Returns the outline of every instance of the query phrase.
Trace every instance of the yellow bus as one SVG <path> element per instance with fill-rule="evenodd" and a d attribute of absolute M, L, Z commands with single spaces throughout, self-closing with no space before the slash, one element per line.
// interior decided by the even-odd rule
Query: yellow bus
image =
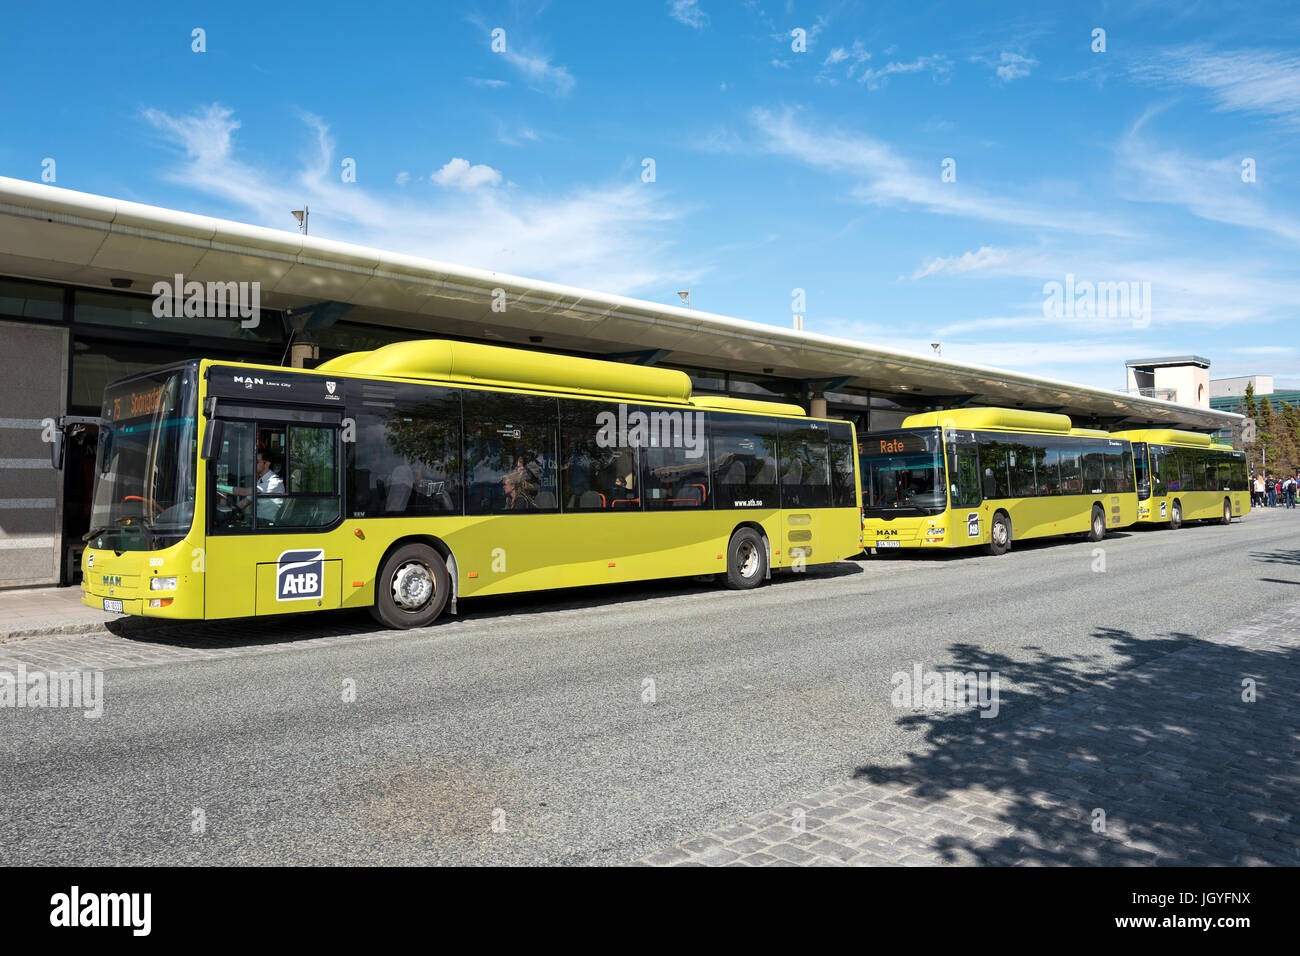
<path fill-rule="evenodd" d="M 1128 430 L 1119 434 L 1131 442 L 1134 451 L 1138 492 L 1138 521 L 1142 523 L 1166 523 L 1176 530 L 1187 520 L 1215 520 L 1228 525 L 1234 516 L 1241 517 L 1251 510 L 1245 454 L 1204 434 L 1169 429 L 1151 430 Z"/>
<path fill-rule="evenodd" d="M 1085 532 L 1092 541 L 1102 540 L 1108 530 L 1127 526 L 1136 520 L 1137 505 L 1133 460 L 1129 441 L 1102 431 L 1074 428 L 1066 415 L 1000 408 L 969 408 L 910 415 L 899 430 L 867 433 L 860 447 L 865 545 L 881 553 L 903 548 L 953 548 L 983 545 L 995 556 L 1010 550 L 1013 540 Z"/>
<path fill-rule="evenodd" d="M 692 394 L 685 372 L 457 342 L 425 340 L 340 356 L 311 371 L 201 360 L 128 378 L 106 389 L 88 546 L 82 559 L 84 604 L 105 610 L 162 618 L 213 619 L 362 606 L 392 628 L 428 625 L 459 598 L 680 576 L 723 575 L 730 588 L 754 588 L 778 569 L 838 561 L 861 552 L 860 491 L 852 423 L 809 418 L 799 406 Z"/>

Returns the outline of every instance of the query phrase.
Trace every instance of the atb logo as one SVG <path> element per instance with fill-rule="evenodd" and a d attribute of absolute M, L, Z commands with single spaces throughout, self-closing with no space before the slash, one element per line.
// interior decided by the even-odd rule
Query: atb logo
<path fill-rule="evenodd" d="M 288 601 L 314 599 L 318 600 L 323 598 L 323 571 L 324 553 L 322 549 L 285 551 L 281 554 L 277 563 L 277 601 Z"/>

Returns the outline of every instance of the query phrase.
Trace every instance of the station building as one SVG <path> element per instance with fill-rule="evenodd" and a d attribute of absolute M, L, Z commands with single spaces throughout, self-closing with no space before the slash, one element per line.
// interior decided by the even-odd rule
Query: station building
<path fill-rule="evenodd" d="M 681 369 L 689 375 L 695 392 L 799 403 L 814 414 L 853 420 L 860 432 L 895 427 L 913 412 L 977 405 L 994 405 L 1067 413 L 1081 426 L 1108 428 L 1166 427 L 1211 432 L 1231 427 L 1241 416 L 1215 409 L 963 363 L 778 326 L 453 264 L 0 177 L 0 337 L 8 370 L 0 380 L 0 587 L 71 584 L 88 522 L 96 431 L 93 425 L 74 431 L 63 471 L 51 469 L 43 423 L 60 415 L 98 416 L 105 385 L 140 370 L 198 356 L 310 367 L 333 356 L 416 338 L 447 338 Z M 257 322 L 242 313 L 240 294 L 256 289 Z M 204 309 L 185 309 L 190 283 L 201 284 Z M 168 304 L 154 290 L 159 282 L 175 293 Z"/>

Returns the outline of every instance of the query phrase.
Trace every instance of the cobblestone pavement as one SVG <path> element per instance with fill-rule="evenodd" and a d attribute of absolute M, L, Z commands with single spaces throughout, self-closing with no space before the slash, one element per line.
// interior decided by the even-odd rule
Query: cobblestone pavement
<path fill-rule="evenodd" d="M 1300 690 L 1300 602 L 1207 641 L 1198 642 L 1039 707 L 1013 724 L 1004 698 L 1002 720 L 941 713 L 905 716 L 903 720 L 924 722 L 935 751 L 894 766 L 862 766 L 849 780 L 648 855 L 636 865 L 1151 865 L 1300 865 L 1300 724 L 1296 719 Z M 1244 701 L 1246 680 L 1254 680 L 1255 702 Z"/>

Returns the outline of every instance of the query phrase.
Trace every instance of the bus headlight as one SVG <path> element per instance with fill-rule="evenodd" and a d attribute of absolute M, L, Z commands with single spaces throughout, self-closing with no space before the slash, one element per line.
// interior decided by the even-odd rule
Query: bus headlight
<path fill-rule="evenodd" d="M 175 590 L 177 587 L 177 577 L 154 577 L 150 579 L 150 589 L 156 591 Z"/>

